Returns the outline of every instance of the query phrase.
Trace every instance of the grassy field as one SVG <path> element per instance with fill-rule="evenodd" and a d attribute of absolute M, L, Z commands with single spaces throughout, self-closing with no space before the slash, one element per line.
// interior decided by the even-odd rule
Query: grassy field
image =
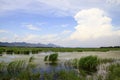
<path fill-rule="evenodd" d="M 0 47 L 0 53 L 5 52 L 7 52 L 7 54 L 12 54 L 14 52 L 16 54 L 29 54 L 29 52 L 32 52 L 34 55 L 34 53 L 43 52 L 50 52 L 48 51 L 57 52 L 77 52 L 90 51 L 97 51 L 101 52 L 112 51 L 120 50 L 120 48 L 39 48 L 25 47 Z"/>

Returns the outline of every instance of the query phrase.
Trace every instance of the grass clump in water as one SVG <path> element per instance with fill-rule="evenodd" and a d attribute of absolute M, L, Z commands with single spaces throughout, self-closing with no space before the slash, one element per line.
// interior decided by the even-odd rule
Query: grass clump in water
<path fill-rule="evenodd" d="M 29 59 L 29 62 L 33 62 L 34 58 L 32 55 Z"/>
<path fill-rule="evenodd" d="M 58 59 L 58 53 L 54 53 L 49 55 L 48 55 L 44 57 L 44 61 L 49 61 L 50 64 L 55 64 Z"/>
<path fill-rule="evenodd" d="M 48 57 L 50 56 L 46 55 L 44 58 L 44 61 L 48 61 Z"/>
<path fill-rule="evenodd" d="M 52 54 L 51 53 L 49 57 L 49 61 L 50 61 L 54 62 L 58 60 L 58 54 L 56 53 Z"/>
<path fill-rule="evenodd" d="M 88 74 L 90 74 L 97 71 L 97 67 L 99 63 L 98 57 L 96 56 L 86 56 L 88 57 L 84 57 L 80 58 L 79 63 L 79 68 L 80 72 L 84 72 Z"/>

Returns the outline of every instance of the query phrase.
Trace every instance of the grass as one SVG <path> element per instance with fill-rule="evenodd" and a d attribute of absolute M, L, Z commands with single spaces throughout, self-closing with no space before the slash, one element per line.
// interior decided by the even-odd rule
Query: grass
<path fill-rule="evenodd" d="M 99 61 L 97 57 L 98 56 L 85 56 L 87 57 L 83 57 L 79 59 L 74 59 L 70 61 L 70 62 L 74 68 L 81 70 L 79 71 L 84 70 L 84 72 L 88 73 L 92 72 L 90 73 L 95 72 L 97 71 L 97 67 L 99 63 Z"/>
<path fill-rule="evenodd" d="M 109 71 L 107 76 L 107 80 L 120 80 L 120 64 L 118 62 L 117 64 L 113 64 L 109 66 Z"/>
<path fill-rule="evenodd" d="M 57 80 L 83 80 L 81 79 L 80 78 L 74 71 L 66 71 L 62 70 L 60 71 L 55 73 L 57 77 Z"/>
<path fill-rule="evenodd" d="M 34 58 L 32 55 L 29 59 L 29 62 L 33 62 Z"/>
<path fill-rule="evenodd" d="M 74 71 L 69 71 L 61 70 L 59 71 L 54 71 L 50 73 L 44 73 L 43 76 L 42 80 L 84 80 L 78 76 Z"/>
<path fill-rule="evenodd" d="M 79 64 L 78 66 L 79 59 L 73 59 L 72 62 L 71 62 L 74 68 L 78 69 Z"/>
<path fill-rule="evenodd" d="M 57 63 L 58 57 L 58 53 L 52 53 L 54 54 L 47 55 L 44 57 L 44 61 L 48 61 L 46 62 L 52 65 L 56 65 Z"/>
<path fill-rule="evenodd" d="M 44 61 L 48 61 L 48 57 L 50 56 L 46 55 L 44 58 Z"/>
<path fill-rule="evenodd" d="M 0 54 L 3 52 L 7 52 L 7 54 L 12 54 L 14 52 L 16 54 L 29 54 L 30 52 L 30 51 L 34 54 L 38 53 L 39 52 L 50 52 L 48 51 L 57 52 L 76 52 L 89 51 L 97 51 L 104 52 L 112 50 L 116 50 L 114 51 L 119 50 L 120 50 L 120 48 L 39 48 L 35 47 L 37 48 L 27 47 L 0 47 Z"/>
<path fill-rule="evenodd" d="M 50 54 L 49 57 L 49 61 L 54 62 L 58 60 L 58 53 L 52 53 L 54 54 Z"/>
<path fill-rule="evenodd" d="M 85 56 L 87 57 L 83 57 L 79 59 L 68 60 L 70 61 L 65 63 L 67 63 L 67 65 L 71 66 L 76 69 L 80 71 L 77 73 L 81 72 L 79 73 L 84 76 L 88 75 L 92 75 L 93 73 L 97 72 L 97 66 L 99 66 L 100 62 L 99 58 L 96 56 Z M 102 59 L 101 58 L 101 60 L 102 60 Z"/>
<path fill-rule="evenodd" d="M 0 80 L 39 80 L 40 76 L 40 73 L 33 73 L 32 71 L 33 67 L 30 66 L 32 65 L 26 62 L 27 61 L 20 60 L 18 61 L 14 61 L 7 64 L 5 63 L 0 63 Z"/>
<path fill-rule="evenodd" d="M 110 64 L 112 65 L 108 66 L 107 72 L 108 72 L 105 79 L 103 79 L 103 77 L 99 75 L 100 76 L 95 75 L 97 76 L 90 75 L 89 73 L 93 73 L 93 71 L 96 75 L 96 69 L 97 71 L 96 67 L 100 65 L 97 64 L 113 63 L 110 61 L 113 59 L 97 59 L 99 58 L 96 56 L 91 56 L 83 57 L 79 59 L 74 59 L 67 63 L 69 64 L 66 65 L 70 66 L 73 65 L 71 66 L 76 66 L 76 68 L 66 69 L 57 71 L 54 70 L 50 72 L 49 73 L 45 72 L 40 73 L 39 69 L 37 67 L 37 65 L 35 65 L 33 60 L 34 60 L 32 56 L 31 56 L 28 61 L 23 60 L 13 61 L 9 63 L 1 62 L 0 65 L 0 80 L 120 80 L 120 64 L 118 63 Z M 80 68 L 80 73 L 74 70 L 74 69 L 78 69 L 77 68 Z M 34 69 L 37 69 L 39 70 L 36 70 L 38 72 L 34 72 Z M 89 75 L 91 77 L 86 77 Z M 100 60 L 101 60 L 101 62 L 99 61 Z M 83 75 L 84 74 L 86 75 Z"/>
<path fill-rule="evenodd" d="M 109 58 L 108 59 L 106 58 L 104 59 L 99 59 L 101 65 L 103 63 L 109 63 L 107 62 L 111 63 L 115 61 L 115 59 Z"/>

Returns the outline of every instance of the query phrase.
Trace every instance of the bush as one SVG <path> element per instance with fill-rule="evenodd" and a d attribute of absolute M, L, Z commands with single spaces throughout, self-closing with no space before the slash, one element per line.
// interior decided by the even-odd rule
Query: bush
<path fill-rule="evenodd" d="M 98 56 L 86 56 L 88 57 L 84 57 L 79 60 L 79 68 L 80 72 L 82 69 L 85 73 L 90 74 L 97 71 L 97 67 L 99 63 L 99 61 L 97 57 Z"/>

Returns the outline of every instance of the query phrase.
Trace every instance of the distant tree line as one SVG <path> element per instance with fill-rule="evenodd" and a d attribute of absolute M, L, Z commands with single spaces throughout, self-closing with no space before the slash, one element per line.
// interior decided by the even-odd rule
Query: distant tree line
<path fill-rule="evenodd" d="M 120 46 L 109 46 L 107 47 L 99 47 L 102 48 L 120 48 Z"/>

